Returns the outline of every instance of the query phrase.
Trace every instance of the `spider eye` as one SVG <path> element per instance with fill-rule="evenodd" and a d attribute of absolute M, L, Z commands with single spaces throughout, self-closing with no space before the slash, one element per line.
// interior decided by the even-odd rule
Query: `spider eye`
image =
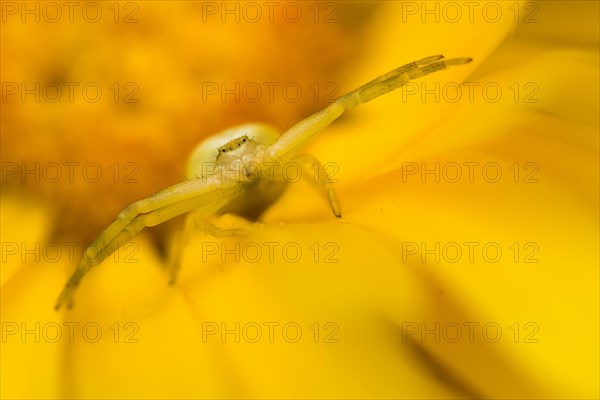
<path fill-rule="evenodd" d="M 224 149 L 220 150 L 224 153 L 226 152 L 226 149 Z"/>

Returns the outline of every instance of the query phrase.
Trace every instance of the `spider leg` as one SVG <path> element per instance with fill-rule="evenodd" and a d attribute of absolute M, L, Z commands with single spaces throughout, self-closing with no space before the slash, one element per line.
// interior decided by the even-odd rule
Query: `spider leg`
<path fill-rule="evenodd" d="M 206 220 L 204 220 L 202 230 L 208 234 L 216 238 L 225 238 L 237 236 L 246 236 L 250 233 L 247 230 L 239 228 L 227 229 L 221 228 L 217 226 Z"/>
<path fill-rule="evenodd" d="M 286 131 L 268 150 L 267 157 L 275 160 L 290 159 L 295 155 L 313 138 L 348 109 L 371 100 L 405 85 L 409 82 L 420 77 L 442 70 L 450 66 L 465 64 L 471 62 L 472 58 L 456 58 L 448 60 L 444 60 L 442 55 L 435 55 L 407 64 L 377 78 L 342 96 L 326 108 L 317 112 L 301 121 Z"/>
<path fill-rule="evenodd" d="M 292 161 L 296 161 L 300 164 L 304 176 L 313 178 L 307 180 L 310 180 L 328 200 L 331 209 L 333 213 L 337 218 L 341 218 L 341 210 L 337 196 L 333 186 L 331 178 L 320 161 L 312 155 L 300 155 L 293 158 Z"/>
<path fill-rule="evenodd" d="M 471 62 L 472 58 L 456 58 L 447 60 L 441 55 L 426 58 L 416 62 L 408 64 L 386 74 L 369 82 L 341 97 L 337 100 L 345 104 L 346 108 L 350 108 L 369 101 L 373 99 L 405 85 L 411 81 L 420 77 L 445 69 L 449 66 L 460 65 Z"/>
<path fill-rule="evenodd" d="M 368 84 L 372 85 L 383 81 L 395 76 L 423 67 L 432 63 L 440 60 L 445 57 L 442 55 L 435 55 L 433 56 L 427 57 L 417 61 L 406 64 L 395 69 L 372 80 Z"/>
<path fill-rule="evenodd" d="M 246 236 L 249 232 L 243 229 L 223 229 L 213 224 L 206 219 L 208 215 L 205 210 L 194 210 L 188 214 L 185 218 L 183 229 L 179 238 L 176 242 L 169 268 L 169 284 L 173 285 L 175 282 L 181 267 L 183 253 L 186 246 L 192 233 L 199 230 L 208 234 L 216 238 L 222 238 L 236 236 Z"/>
<path fill-rule="evenodd" d="M 201 209 L 207 216 L 216 211 L 237 195 L 243 190 L 243 186 L 234 181 L 230 181 L 223 183 L 212 181 L 207 182 L 202 179 L 195 179 L 180 183 L 165 189 L 149 197 L 134 203 L 124 209 L 119 215 L 100 235 L 87 250 L 59 296 L 55 305 L 56 310 L 66 303 L 70 309 L 73 303 L 73 295 L 81 280 L 90 269 L 101 262 L 118 248 L 134 237 L 145 227 L 154 226 L 180 215 L 195 209 Z M 93 256 L 90 251 L 93 246 L 96 250 L 97 254 Z"/>

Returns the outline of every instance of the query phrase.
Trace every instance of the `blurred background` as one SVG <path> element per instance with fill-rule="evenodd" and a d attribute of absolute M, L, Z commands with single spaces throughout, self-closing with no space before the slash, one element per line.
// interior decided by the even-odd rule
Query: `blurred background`
<path fill-rule="evenodd" d="M 335 99 L 357 60 L 364 58 L 366 33 L 382 7 L 380 3 L 354 3 L 277 4 L 277 12 L 259 3 L 192 2 L 162 2 L 80 3 L 69 12 L 69 7 L 41 2 L 31 3 L 31 12 L 11 2 L 3 5 L 3 47 L 2 161 L 17 163 L 19 171 L 7 170 L 3 177 L 3 189 L 38 198 L 51 207 L 56 216 L 53 234 L 72 236 L 89 241 L 127 204 L 182 180 L 185 163 L 193 147 L 207 136 L 240 123 L 259 121 L 271 123 L 281 131 Z M 39 175 L 22 175 L 23 169 L 34 169 L 40 167 Z"/>
<path fill-rule="evenodd" d="M 2 163 L 2 398 L 295 398 L 598 398 L 598 373 L 598 3 L 589 1 L 498 2 L 328 1 L 212 2 L 195 1 L 1 2 L 0 156 Z M 445 71 L 424 80 L 429 86 L 478 84 L 474 97 L 460 97 L 394 93 L 345 114 L 310 144 L 306 151 L 339 167 L 337 188 L 346 220 L 336 225 L 324 201 L 309 189 L 295 188 L 265 215 L 266 225 L 257 240 L 293 240 L 306 246 L 335 240 L 341 248 L 339 269 L 311 262 L 274 267 L 258 263 L 251 269 L 211 263 L 203 269 L 184 268 L 181 293 L 170 295 L 163 274 L 166 248 L 181 221 L 172 221 L 140 234 L 140 267 L 121 269 L 107 261 L 81 288 L 84 293 L 73 313 L 57 314 L 50 307 L 74 264 L 73 260 L 39 261 L 6 244 L 89 243 L 130 203 L 183 180 L 186 158 L 197 143 L 214 133 L 245 122 L 267 122 L 282 131 L 359 85 L 401 65 L 435 54 L 475 59 L 471 64 Z M 340 344 L 330 347 L 221 343 L 199 341 L 201 321 L 268 321 L 276 315 L 279 321 L 338 321 Z M 400 242 L 473 240 L 504 240 L 505 251 L 511 243 L 536 240 L 542 250 L 537 268 L 508 261 L 491 265 L 401 265 L 398 252 Z M 510 165 L 537 161 L 541 185 L 402 185 L 402 162 L 455 162 L 499 162 L 510 175 Z M 139 323 L 139 345 L 42 343 L 5 336 L 14 323 L 99 322 L 106 331 L 115 321 Z M 506 334 L 500 343 L 425 341 L 411 345 L 402 340 L 404 321 L 464 321 L 498 321 Z M 540 327 L 539 345 L 522 346 L 525 323 L 535 321 Z M 505 91 L 500 101 L 490 101 L 480 88 L 488 83 Z M 187 256 L 188 265 L 201 259 L 196 243 Z M 513 342 L 514 322 L 521 337 Z"/>

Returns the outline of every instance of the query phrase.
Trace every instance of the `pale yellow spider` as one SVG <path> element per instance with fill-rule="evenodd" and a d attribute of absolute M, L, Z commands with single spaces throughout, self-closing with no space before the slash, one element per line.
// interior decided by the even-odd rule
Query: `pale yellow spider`
<path fill-rule="evenodd" d="M 86 273 L 140 232 L 143 228 L 157 225 L 185 213 L 191 212 L 185 223 L 184 235 L 193 224 L 199 225 L 207 233 L 214 236 L 230 236 L 240 234 L 240 230 L 223 230 L 209 223 L 206 219 L 215 214 L 233 213 L 254 219 L 280 196 L 286 185 L 283 169 L 287 163 L 294 162 L 306 169 L 310 164 L 318 169 L 311 176 L 318 176 L 317 185 L 326 197 L 335 216 L 341 218 L 341 211 L 337 198 L 324 167 L 314 157 L 298 154 L 305 145 L 346 110 L 396 89 L 415 79 L 451 66 L 469 63 L 472 58 L 456 58 L 445 61 L 443 55 L 435 55 L 400 67 L 375 79 L 353 91 L 342 96 L 329 106 L 299 122 L 280 136 L 274 128 L 260 124 L 245 125 L 222 132 L 207 139 L 195 149 L 189 161 L 185 181 L 169 187 L 124 208 L 117 217 L 100 235 L 87 250 L 57 299 L 55 308 L 59 309 L 65 303 L 71 309 L 75 290 Z M 174 283 L 180 262 L 174 262 L 170 271 L 170 282 Z"/>

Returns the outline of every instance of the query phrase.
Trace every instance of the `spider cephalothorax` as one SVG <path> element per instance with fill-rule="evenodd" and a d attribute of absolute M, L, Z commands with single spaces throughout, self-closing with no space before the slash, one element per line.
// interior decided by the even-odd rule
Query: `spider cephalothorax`
<path fill-rule="evenodd" d="M 215 173 L 221 174 L 220 179 L 233 179 L 241 182 L 244 181 L 255 182 L 261 178 L 261 165 L 267 146 L 259 144 L 245 135 L 233 139 L 219 147 L 215 162 Z"/>
<path fill-rule="evenodd" d="M 127 206 L 93 243 L 83 257 L 61 293 L 55 306 L 57 310 L 64 303 L 71 307 L 75 290 L 82 278 L 87 272 L 136 235 L 145 227 L 153 226 L 185 213 L 189 213 L 185 226 L 187 231 L 192 228 L 199 228 L 214 236 L 229 236 L 239 234 L 237 230 L 220 229 L 207 221 L 211 216 L 231 212 L 254 220 L 273 202 L 280 196 L 287 184 L 280 168 L 288 162 L 295 162 L 303 169 L 316 168 L 318 180 L 311 180 L 327 199 L 334 215 L 340 219 L 341 211 L 337 198 L 324 167 L 312 156 L 298 154 L 310 140 L 347 110 L 398 88 L 417 78 L 452 66 L 470 62 L 471 58 L 459 58 L 444 60 L 442 55 L 435 55 L 400 67 L 371 81 L 355 90 L 339 98 L 326 108 L 302 120 L 280 136 L 274 128 L 263 124 L 251 124 L 227 130 L 208 138 L 194 149 L 187 167 L 186 175 L 188 179 Z M 174 283 L 180 263 L 174 262 L 170 271 L 170 281 Z M 306 176 L 312 176 L 307 169 Z"/>

